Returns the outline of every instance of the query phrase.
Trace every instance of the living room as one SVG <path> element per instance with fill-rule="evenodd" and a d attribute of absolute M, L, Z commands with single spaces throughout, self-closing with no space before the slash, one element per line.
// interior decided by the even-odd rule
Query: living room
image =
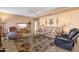
<path fill-rule="evenodd" d="M 79 8 L 74 8 L 76 7 L 71 8 L 65 7 L 57 7 L 59 8 L 51 7 L 15 7 L 17 8 L 13 7 L 14 8 L 9 7 L 3 8 L 1 6 L 0 11 L 1 11 L 0 14 L 0 20 L 1 24 L 0 22 L 1 28 L 1 46 L 0 50 L 2 51 L 9 52 L 62 52 L 60 51 L 65 52 L 79 52 L 79 48 L 78 46 L 79 44 L 78 39 L 78 35 L 79 35 L 78 32 L 73 37 L 72 34 L 68 37 L 70 37 L 71 35 L 74 39 L 73 39 L 66 37 L 67 38 L 61 39 L 61 38 L 66 35 L 67 34 L 68 34 L 67 36 L 69 35 L 70 31 L 74 29 L 74 31 L 76 30 L 77 32 L 79 29 L 78 21 L 79 17 L 78 15 L 79 13 Z M 75 38 L 74 37 L 75 37 L 76 36 L 77 38 Z M 60 36 L 58 37 L 56 36 Z M 61 37 L 60 39 L 59 37 L 60 37 Z M 75 42 L 76 40 L 76 44 Z M 65 41 L 62 41 L 63 40 Z"/>

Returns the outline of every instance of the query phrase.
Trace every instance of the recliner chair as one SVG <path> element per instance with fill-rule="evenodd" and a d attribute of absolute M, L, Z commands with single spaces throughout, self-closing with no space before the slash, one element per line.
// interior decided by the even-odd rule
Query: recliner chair
<path fill-rule="evenodd" d="M 71 29 L 68 35 L 66 33 L 64 36 L 64 34 L 60 36 L 56 36 L 54 40 L 54 43 L 55 45 L 68 50 L 72 50 L 73 46 L 74 48 L 74 44 L 77 40 L 78 35 L 79 37 L 79 30 L 75 28 L 73 29 Z"/>

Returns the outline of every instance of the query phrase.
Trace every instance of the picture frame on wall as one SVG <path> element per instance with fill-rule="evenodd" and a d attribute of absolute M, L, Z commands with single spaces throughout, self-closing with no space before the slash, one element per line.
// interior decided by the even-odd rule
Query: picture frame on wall
<path fill-rule="evenodd" d="M 51 26 L 57 26 L 58 25 L 57 22 L 57 18 L 52 16 L 48 16 L 50 17 L 47 17 L 46 24 L 47 22 L 47 26 L 53 27 Z"/>

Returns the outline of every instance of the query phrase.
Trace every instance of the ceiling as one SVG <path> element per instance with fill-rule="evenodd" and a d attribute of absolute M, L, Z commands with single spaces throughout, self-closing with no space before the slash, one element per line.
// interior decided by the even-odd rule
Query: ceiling
<path fill-rule="evenodd" d="M 25 16 L 30 16 L 30 17 L 41 14 L 42 13 L 48 11 L 52 9 L 57 9 L 54 7 L 0 7 L 0 12 L 2 12 L 12 14 Z"/>

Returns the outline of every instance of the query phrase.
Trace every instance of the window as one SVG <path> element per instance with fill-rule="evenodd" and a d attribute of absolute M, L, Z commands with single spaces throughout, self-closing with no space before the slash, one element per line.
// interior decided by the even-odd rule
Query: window
<path fill-rule="evenodd" d="M 27 24 L 25 23 L 20 23 L 18 24 L 17 25 L 18 29 L 23 29 L 27 28 Z"/>

